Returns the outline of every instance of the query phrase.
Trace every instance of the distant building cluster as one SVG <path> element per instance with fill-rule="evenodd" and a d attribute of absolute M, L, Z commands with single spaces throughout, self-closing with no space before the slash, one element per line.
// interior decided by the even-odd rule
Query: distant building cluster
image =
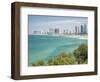
<path fill-rule="evenodd" d="M 84 25 L 80 25 L 80 27 L 76 26 L 75 27 L 75 34 L 87 34 L 87 27 L 85 23 Z"/>
<path fill-rule="evenodd" d="M 58 28 L 53 29 L 51 28 L 50 27 L 49 32 L 46 33 L 49 35 L 56 34 L 60 34 L 59 30 L 60 31 Z"/>
<path fill-rule="evenodd" d="M 55 35 L 59 34 L 60 36 L 60 34 L 65 35 L 80 35 L 87 34 L 87 25 L 86 24 L 82 24 L 79 26 L 72 27 L 75 29 L 69 29 L 71 30 L 65 29 L 63 29 L 62 33 L 59 28 L 48 28 L 50 29 L 46 32 L 38 31 L 33 31 L 33 34 L 38 35 L 42 34 L 49 35 Z"/>
<path fill-rule="evenodd" d="M 33 31 L 33 34 L 37 35 L 42 33 L 40 32 L 42 31 Z"/>

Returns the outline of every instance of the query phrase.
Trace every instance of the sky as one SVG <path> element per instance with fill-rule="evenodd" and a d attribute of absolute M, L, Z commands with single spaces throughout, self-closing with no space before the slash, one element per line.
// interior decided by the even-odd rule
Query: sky
<path fill-rule="evenodd" d="M 76 26 L 80 27 L 81 24 L 86 24 L 87 26 L 88 22 L 88 18 L 86 17 L 78 17 L 64 16 L 53 16 L 39 15 L 29 15 L 28 18 L 28 34 L 32 34 L 34 30 L 35 31 L 47 32 L 50 30 L 48 29 L 53 29 L 57 28 L 61 31 L 59 32 L 63 32 L 65 30 L 71 31 L 71 32 L 75 29 L 75 25 Z"/>

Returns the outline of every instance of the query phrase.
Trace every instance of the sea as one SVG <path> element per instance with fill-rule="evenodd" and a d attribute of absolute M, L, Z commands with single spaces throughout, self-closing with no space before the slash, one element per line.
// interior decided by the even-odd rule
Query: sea
<path fill-rule="evenodd" d="M 85 39 L 81 39 L 73 37 L 56 36 L 42 35 L 28 35 L 28 65 L 31 66 L 32 62 L 36 62 L 37 61 L 42 60 L 46 61 L 52 57 L 53 57 L 63 52 L 68 53 L 73 53 L 74 50 L 78 48 L 81 44 L 86 44 L 89 42 Z"/>

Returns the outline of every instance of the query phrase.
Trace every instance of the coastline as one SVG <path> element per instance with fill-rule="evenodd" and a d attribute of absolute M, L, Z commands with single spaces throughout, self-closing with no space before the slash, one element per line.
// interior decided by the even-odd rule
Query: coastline
<path fill-rule="evenodd" d="M 80 39 L 87 40 L 88 38 L 88 36 L 86 35 L 61 35 L 59 36 L 67 37 Z"/>
<path fill-rule="evenodd" d="M 44 36 L 50 36 L 63 37 L 67 37 L 80 39 L 87 40 L 88 38 L 89 37 L 85 34 L 86 35 L 65 35 L 59 34 L 53 35 L 41 34 L 42 35 L 37 35 L 39 36 L 43 35 Z"/>
<path fill-rule="evenodd" d="M 88 40 L 88 36 L 86 35 L 80 35 L 80 39 Z"/>

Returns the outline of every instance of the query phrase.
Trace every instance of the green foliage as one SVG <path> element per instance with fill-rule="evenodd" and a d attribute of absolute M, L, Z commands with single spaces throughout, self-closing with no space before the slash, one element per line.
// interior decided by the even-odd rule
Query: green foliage
<path fill-rule="evenodd" d="M 43 61 L 43 60 L 32 63 L 32 66 L 45 66 L 49 65 L 47 66 L 56 65 L 66 65 L 75 64 L 75 59 L 73 55 L 71 54 L 67 54 L 63 52 L 64 53 L 59 54 L 59 55 L 54 57 L 50 59 L 46 62 Z"/>
<path fill-rule="evenodd" d="M 78 64 L 86 63 L 88 57 L 87 53 L 88 55 L 88 50 L 87 52 L 88 48 L 87 45 L 83 44 L 81 45 L 80 45 L 78 49 L 74 50 L 74 52 L 73 53 L 75 57 Z"/>
<path fill-rule="evenodd" d="M 34 63 L 32 63 L 32 66 L 42 66 L 46 65 L 44 61 L 42 60 L 40 60 Z"/>
<path fill-rule="evenodd" d="M 64 65 L 75 64 L 75 59 L 71 54 L 67 54 L 63 52 L 64 53 L 62 53 L 57 56 L 53 58 L 48 61 L 48 65 Z"/>

